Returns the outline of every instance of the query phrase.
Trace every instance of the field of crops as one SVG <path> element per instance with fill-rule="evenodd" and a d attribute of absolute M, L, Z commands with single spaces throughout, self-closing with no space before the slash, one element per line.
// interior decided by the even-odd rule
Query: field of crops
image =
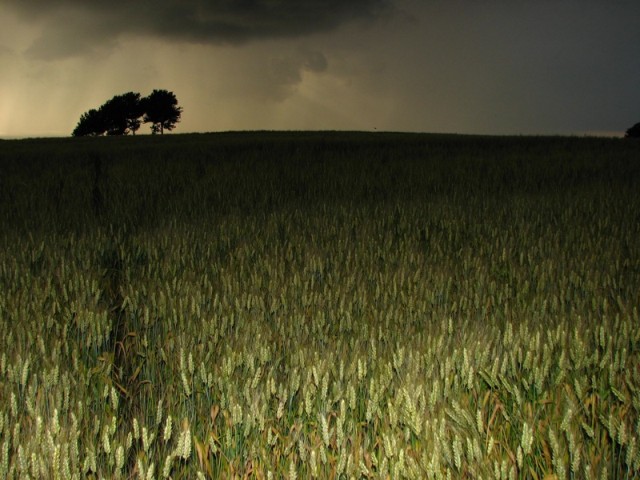
<path fill-rule="evenodd" d="M 0 478 L 17 479 L 367 478 L 384 479 L 640 479 L 640 143 L 622 139 L 495 137 L 396 134 L 265 133 L 0 141 Z"/>

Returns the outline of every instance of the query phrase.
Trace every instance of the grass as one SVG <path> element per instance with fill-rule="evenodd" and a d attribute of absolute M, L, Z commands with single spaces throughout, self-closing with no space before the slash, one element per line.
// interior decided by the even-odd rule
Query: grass
<path fill-rule="evenodd" d="M 0 352 L 0 476 L 8 478 L 538 478 L 639 478 L 640 459 L 640 328 L 639 161 L 637 142 L 615 139 L 548 137 L 486 137 L 345 132 L 232 132 L 223 134 L 152 137 L 4 141 L 0 147 L 0 325 L 4 333 Z"/>

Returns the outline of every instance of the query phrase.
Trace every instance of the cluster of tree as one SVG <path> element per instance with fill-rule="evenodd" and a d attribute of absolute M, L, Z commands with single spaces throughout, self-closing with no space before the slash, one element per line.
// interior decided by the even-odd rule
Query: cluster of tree
<path fill-rule="evenodd" d="M 79 121 L 71 135 L 76 136 L 125 135 L 129 133 L 135 134 L 142 122 L 151 124 L 151 130 L 153 134 L 159 133 L 163 134 L 164 130 L 172 130 L 180 120 L 182 109 L 178 104 L 176 97 L 173 93 L 166 90 L 154 90 L 149 96 L 142 98 L 139 93 L 130 92 L 115 96 L 104 104 L 98 109 L 92 109 L 82 114 Z"/>
<path fill-rule="evenodd" d="M 626 131 L 626 135 L 624 135 L 628 138 L 640 138 L 640 123 L 637 123 L 631 127 Z"/>

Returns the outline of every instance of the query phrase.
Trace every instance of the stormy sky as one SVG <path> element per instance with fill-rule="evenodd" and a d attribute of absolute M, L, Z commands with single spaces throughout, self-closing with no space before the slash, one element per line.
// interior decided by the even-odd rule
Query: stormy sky
<path fill-rule="evenodd" d="M 156 88 L 173 91 L 185 112 L 175 132 L 268 129 L 335 129 L 446 132 L 487 134 L 619 134 L 640 120 L 640 1 L 634 0 L 52 0 L 2 0 L 0 7 L 0 136 L 68 136 L 83 112 L 99 106 L 116 94 L 134 91 L 146 95 Z M 143 125 L 140 132 L 147 133 L 150 127 Z"/>

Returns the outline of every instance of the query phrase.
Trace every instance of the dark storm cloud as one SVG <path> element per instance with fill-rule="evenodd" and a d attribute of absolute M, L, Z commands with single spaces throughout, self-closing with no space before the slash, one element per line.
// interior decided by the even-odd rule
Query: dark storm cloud
<path fill-rule="evenodd" d="M 28 50 L 32 56 L 47 58 L 71 56 L 86 53 L 106 41 L 113 43 L 121 35 L 149 35 L 171 40 L 179 40 L 198 43 L 225 44 L 238 44 L 257 39 L 296 37 L 329 30 L 357 19 L 371 19 L 387 15 L 392 9 L 390 0 L 163 0 L 65 0 L 61 1 L 41 0 L 4 0 L 6 4 L 25 19 L 44 23 L 42 35 Z"/>
<path fill-rule="evenodd" d="M 98 52 L 110 51 L 118 45 L 117 36 L 108 18 L 103 20 L 77 12 L 53 15 L 53 21 L 47 22 L 42 28 L 41 34 L 29 45 L 25 52 L 31 58 L 50 60 L 85 55 L 93 55 Z"/>
<path fill-rule="evenodd" d="M 322 52 L 316 51 L 305 51 L 304 54 L 304 60 L 302 66 L 310 71 L 318 73 L 326 70 L 328 66 L 328 62 L 326 58 Z"/>
<path fill-rule="evenodd" d="M 296 87 L 302 82 L 304 72 L 321 73 L 327 70 L 328 66 L 328 61 L 322 52 L 311 50 L 301 50 L 294 53 L 290 53 L 286 55 L 278 55 L 270 58 L 268 68 L 261 68 L 263 74 L 258 77 L 261 85 L 260 87 L 254 87 L 255 90 L 259 90 L 265 98 L 280 101 L 286 99 L 294 92 Z"/>

